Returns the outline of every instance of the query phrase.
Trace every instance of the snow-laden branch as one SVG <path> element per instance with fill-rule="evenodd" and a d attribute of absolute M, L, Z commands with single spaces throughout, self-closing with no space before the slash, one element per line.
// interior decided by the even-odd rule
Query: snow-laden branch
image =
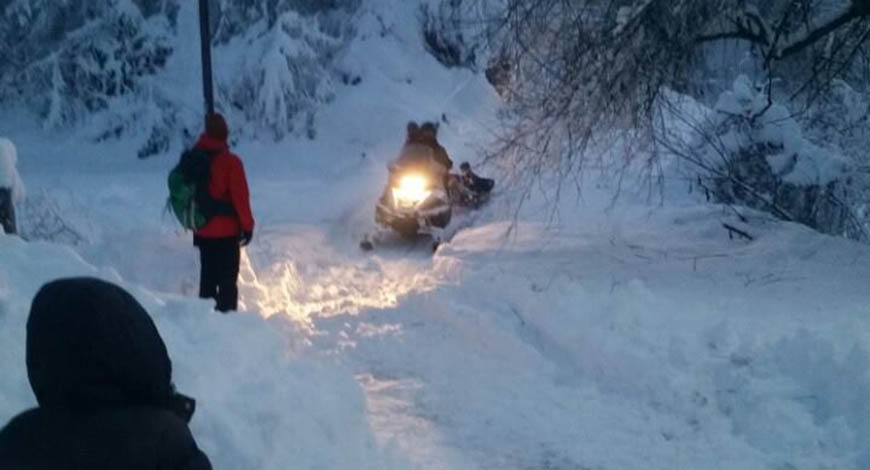
<path fill-rule="evenodd" d="M 830 34 L 841 27 L 857 19 L 870 16 L 870 0 L 855 0 L 849 9 L 841 13 L 818 28 L 808 31 L 804 34 L 790 39 L 789 43 L 779 47 L 777 57 L 786 57 L 801 51 L 810 45 Z"/>
<path fill-rule="evenodd" d="M 747 6 L 746 8 L 736 13 L 730 21 L 730 27 L 722 31 L 698 36 L 695 41 L 699 43 L 730 39 L 739 39 L 758 44 L 767 45 L 770 43 L 772 35 L 770 26 L 764 18 L 762 18 L 757 9 L 751 6 Z"/>

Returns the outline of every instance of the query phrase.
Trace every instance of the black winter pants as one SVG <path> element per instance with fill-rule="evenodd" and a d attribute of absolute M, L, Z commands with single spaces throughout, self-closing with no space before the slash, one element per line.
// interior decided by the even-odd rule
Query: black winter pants
<path fill-rule="evenodd" d="M 238 238 L 234 237 L 228 238 L 209 238 L 195 237 L 194 244 L 200 249 L 201 272 L 199 297 L 204 298 L 214 298 L 216 302 L 216 310 L 223 312 L 237 310 L 238 296 L 237 282 L 240 262 L 240 248 Z"/>

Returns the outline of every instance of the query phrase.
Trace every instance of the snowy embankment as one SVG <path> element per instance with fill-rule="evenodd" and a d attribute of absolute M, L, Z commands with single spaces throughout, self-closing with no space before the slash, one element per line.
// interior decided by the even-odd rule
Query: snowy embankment
<path fill-rule="evenodd" d="M 179 390 L 197 399 L 197 410 L 192 423 L 192 430 L 201 448 L 208 454 L 216 468 L 244 468 L 283 469 L 289 466 L 304 468 L 394 468 L 396 462 L 378 449 L 365 414 L 365 402 L 358 386 L 347 371 L 328 362 L 296 359 L 290 354 L 286 340 L 258 316 L 252 314 L 216 315 L 207 303 L 175 296 L 159 295 L 128 285 L 129 289 L 152 315 L 169 351 L 173 364 L 173 376 Z M 25 370 L 25 326 L 31 299 L 43 283 L 59 277 L 86 275 L 123 283 L 110 270 L 99 270 L 87 264 L 69 248 L 43 243 L 26 243 L 15 237 L 0 235 L 0 368 L 4 379 L 0 383 L 0 422 L 6 422 L 17 413 L 35 405 Z"/>

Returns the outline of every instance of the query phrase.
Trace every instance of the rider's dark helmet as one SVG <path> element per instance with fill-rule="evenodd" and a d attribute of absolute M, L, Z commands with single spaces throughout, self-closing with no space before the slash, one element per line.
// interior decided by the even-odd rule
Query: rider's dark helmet
<path fill-rule="evenodd" d="M 460 166 L 460 170 L 463 171 L 470 171 L 470 166 L 468 162 L 462 162 Z"/>
<path fill-rule="evenodd" d="M 437 124 L 430 121 L 431 122 L 426 122 L 421 125 L 420 128 L 421 131 L 429 133 L 433 135 L 433 136 L 437 136 L 438 126 Z"/>

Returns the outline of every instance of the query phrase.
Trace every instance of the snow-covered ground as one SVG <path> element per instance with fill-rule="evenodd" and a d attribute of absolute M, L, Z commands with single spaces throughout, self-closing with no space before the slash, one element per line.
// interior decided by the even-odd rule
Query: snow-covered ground
<path fill-rule="evenodd" d="M 446 70 L 423 51 L 413 2 L 391 0 L 363 9 L 357 38 L 343 60 L 363 81 L 342 91 L 319 115 L 317 139 L 236 143 L 249 177 L 258 229 L 243 258 L 241 289 L 245 312 L 222 316 L 194 297 L 198 274 L 196 251 L 164 212 L 166 174 L 176 155 L 141 161 L 123 143 L 92 146 L 62 132 L 50 136 L 19 121 L 0 121 L 0 133 L 15 142 L 28 195 L 58 208 L 64 222 L 84 238 L 72 247 L 0 236 L 0 423 L 33 403 L 24 368 L 24 326 L 30 299 L 42 282 L 61 276 L 87 273 L 123 283 L 151 311 L 171 353 L 179 389 L 199 399 L 192 431 L 218 468 L 628 469 L 870 469 L 870 374 L 870 293 L 870 248 L 753 215 L 748 228 L 756 240 L 730 239 L 721 224 L 734 216 L 671 190 L 663 207 L 652 207 L 628 194 L 613 205 L 607 180 L 585 181 L 581 202 L 564 193 L 557 222 L 544 198 L 528 200 L 516 218 L 503 202 L 513 195 L 505 188 L 451 241 L 431 256 L 423 246 L 398 245 L 362 254 L 356 244 L 372 224 L 373 205 L 385 177 L 385 164 L 401 146 L 405 121 L 447 117 L 440 134 L 453 159 L 475 161 L 493 126 L 498 100 L 483 78 L 466 70 Z"/>
<path fill-rule="evenodd" d="M 688 210 L 626 220 L 623 228 L 578 227 L 547 234 L 542 227 L 523 226 L 517 239 L 502 244 L 505 224 L 491 224 L 463 232 L 434 258 L 432 272 L 445 281 L 437 290 L 412 294 L 395 307 L 320 318 L 315 350 L 339 354 L 364 380 L 381 438 L 396 437 L 427 467 L 451 467 L 438 460 L 441 448 L 462 450 L 467 461 L 455 468 L 867 468 L 865 453 L 867 410 L 862 401 L 870 383 L 867 373 L 867 263 L 869 251 L 795 227 L 764 229 L 754 243 L 729 240 L 713 210 Z M 406 414 L 399 424 L 381 415 Z M 413 403 L 406 410 L 395 401 Z"/>

